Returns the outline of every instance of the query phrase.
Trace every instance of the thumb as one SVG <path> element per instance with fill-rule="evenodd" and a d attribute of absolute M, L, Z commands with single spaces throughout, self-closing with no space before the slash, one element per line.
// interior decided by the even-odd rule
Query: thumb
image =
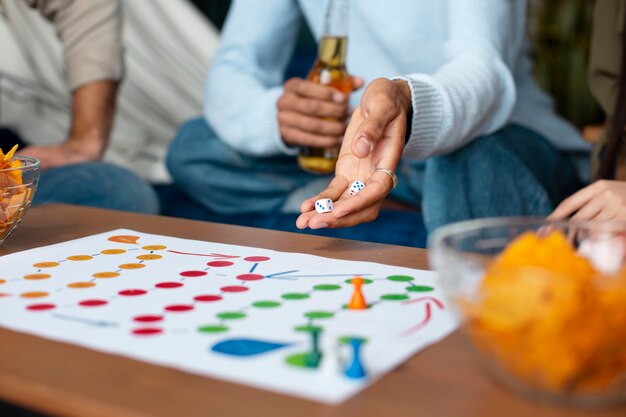
<path fill-rule="evenodd" d="M 376 143 L 383 139 L 386 128 L 394 120 L 395 113 L 391 111 L 385 111 L 385 106 L 375 106 L 372 110 L 368 112 L 358 129 L 351 147 L 352 154 L 360 158 L 364 158 L 368 156 L 374 148 Z"/>

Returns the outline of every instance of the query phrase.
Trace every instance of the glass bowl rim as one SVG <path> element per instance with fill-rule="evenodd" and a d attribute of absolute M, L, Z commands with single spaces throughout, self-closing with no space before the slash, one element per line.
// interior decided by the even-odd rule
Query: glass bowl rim
<path fill-rule="evenodd" d="M 16 159 L 25 162 L 26 164 L 19 167 L 9 168 L 0 169 L 0 173 L 4 173 L 9 172 L 28 169 L 39 168 L 40 164 L 40 160 L 34 157 L 20 155 L 16 155 L 13 159 Z"/>

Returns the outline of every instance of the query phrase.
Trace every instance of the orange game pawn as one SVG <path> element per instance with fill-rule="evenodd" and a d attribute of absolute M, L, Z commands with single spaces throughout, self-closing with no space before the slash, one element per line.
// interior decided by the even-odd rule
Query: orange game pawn
<path fill-rule="evenodd" d="M 368 307 L 362 291 L 362 285 L 364 284 L 364 280 L 360 277 L 356 277 L 351 280 L 351 282 L 354 286 L 354 292 L 348 305 L 348 309 L 355 310 L 360 310 L 367 309 Z"/>

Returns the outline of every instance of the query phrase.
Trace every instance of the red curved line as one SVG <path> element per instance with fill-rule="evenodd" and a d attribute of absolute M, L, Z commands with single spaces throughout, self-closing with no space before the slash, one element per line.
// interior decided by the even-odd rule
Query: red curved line
<path fill-rule="evenodd" d="M 210 254 L 204 254 L 194 253 L 184 252 L 172 250 L 167 250 L 167 251 L 172 253 L 184 255 L 197 256 L 210 257 L 218 259 L 229 259 L 238 258 L 241 256 L 235 256 L 219 254 L 212 253 Z"/>
<path fill-rule="evenodd" d="M 426 303 L 426 314 L 424 320 L 416 325 L 400 333 L 402 334 L 400 335 L 407 336 L 416 332 L 423 328 L 430 320 L 432 316 L 431 305 L 430 303 Z"/>
<path fill-rule="evenodd" d="M 422 297 L 405 301 L 401 304 L 406 305 L 411 304 L 423 301 L 431 301 L 435 303 L 440 309 L 445 309 L 445 307 L 443 303 L 439 300 L 433 297 Z"/>

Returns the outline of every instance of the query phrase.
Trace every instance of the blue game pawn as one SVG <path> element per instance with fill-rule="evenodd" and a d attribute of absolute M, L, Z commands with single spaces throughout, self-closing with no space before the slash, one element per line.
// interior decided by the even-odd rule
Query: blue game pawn
<path fill-rule="evenodd" d="M 361 379 L 366 377 L 367 375 L 361 360 L 360 353 L 363 340 L 359 338 L 351 338 L 349 341 L 353 351 L 353 355 L 352 360 L 350 364 L 347 368 L 345 372 L 345 376 L 349 378 L 356 379 Z"/>

